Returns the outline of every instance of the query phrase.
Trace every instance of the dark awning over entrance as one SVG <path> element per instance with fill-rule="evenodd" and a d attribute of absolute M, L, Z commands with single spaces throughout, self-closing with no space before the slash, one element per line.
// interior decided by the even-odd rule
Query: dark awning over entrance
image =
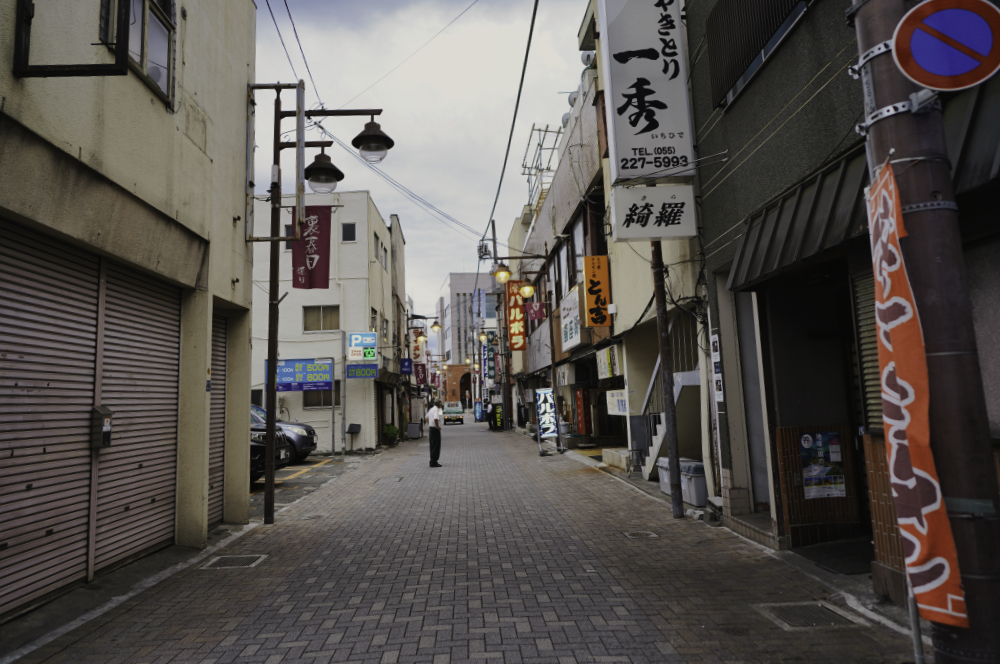
<path fill-rule="evenodd" d="M 730 290 L 741 290 L 866 231 L 867 223 L 864 205 L 863 188 L 867 183 L 867 166 L 864 150 L 853 152 L 802 182 L 752 216 L 738 246 L 727 284 Z"/>

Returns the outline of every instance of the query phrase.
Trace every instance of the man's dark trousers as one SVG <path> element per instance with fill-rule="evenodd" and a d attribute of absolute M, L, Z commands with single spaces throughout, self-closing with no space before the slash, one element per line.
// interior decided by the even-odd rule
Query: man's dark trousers
<path fill-rule="evenodd" d="M 437 464 L 440 456 L 441 446 L 441 431 L 437 428 L 431 427 L 429 430 L 430 456 L 430 464 L 432 465 Z"/>

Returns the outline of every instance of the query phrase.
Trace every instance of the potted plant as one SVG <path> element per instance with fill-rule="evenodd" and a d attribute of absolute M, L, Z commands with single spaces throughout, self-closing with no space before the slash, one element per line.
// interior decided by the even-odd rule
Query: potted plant
<path fill-rule="evenodd" d="M 398 441 L 399 433 L 399 429 L 395 426 L 391 424 L 386 424 L 383 429 L 383 434 L 382 443 L 388 445 L 395 445 Z"/>

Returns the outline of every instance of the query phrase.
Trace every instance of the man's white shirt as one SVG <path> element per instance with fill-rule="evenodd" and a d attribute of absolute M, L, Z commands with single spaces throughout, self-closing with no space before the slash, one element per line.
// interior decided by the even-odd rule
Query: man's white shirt
<path fill-rule="evenodd" d="M 443 415 L 442 410 L 435 406 L 428 413 L 427 417 L 429 422 L 431 426 L 435 426 L 435 419 L 437 422 L 437 427 L 440 427 L 443 419 Z"/>

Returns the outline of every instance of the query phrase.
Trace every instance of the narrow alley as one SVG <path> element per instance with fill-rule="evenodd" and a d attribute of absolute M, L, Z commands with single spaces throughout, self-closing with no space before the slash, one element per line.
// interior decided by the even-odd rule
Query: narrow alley
<path fill-rule="evenodd" d="M 736 662 L 911 662 L 910 639 L 844 610 L 855 622 L 829 611 L 836 626 L 787 629 L 768 617 L 760 605 L 824 600 L 831 591 L 812 578 L 729 531 L 687 519 L 672 520 L 669 504 L 642 494 L 623 482 L 567 455 L 540 457 L 533 441 L 514 433 L 492 433 L 483 423 L 445 428 L 441 468 L 428 468 L 427 438 L 405 442 L 364 461 L 279 513 L 273 526 L 258 526 L 226 548 L 17 660 L 21 664 L 84 662 L 116 663 L 331 662 Z M 267 556 L 253 567 L 206 569 L 215 556 L 262 556 Z M 804 615 L 811 608 L 775 609 L 773 616 Z"/>

